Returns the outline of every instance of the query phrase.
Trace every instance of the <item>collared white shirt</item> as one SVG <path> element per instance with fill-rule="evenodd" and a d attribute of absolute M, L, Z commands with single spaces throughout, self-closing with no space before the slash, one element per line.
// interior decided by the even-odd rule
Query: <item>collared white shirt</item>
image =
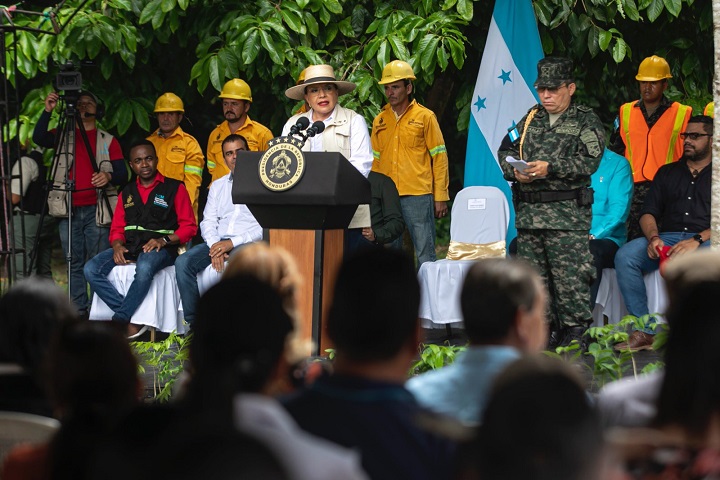
<path fill-rule="evenodd" d="M 362 115 L 356 114 L 352 120 L 350 127 L 351 134 L 350 137 L 351 154 L 348 160 L 361 174 L 367 178 L 372 166 L 373 160 L 372 151 L 367 123 Z M 325 151 L 323 147 L 324 132 L 308 139 L 306 144 L 310 146 L 310 151 L 315 152 L 320 152 Z M 332 121 L 336 114 L 337 109 L 337 105 L 328 118 L 323 121 L 326 126 Z M 292 125 L 288 121 L 284 127 L 282 132 L 282 136 L 288 135 Z M 312 109 L 302 115 L 310 120 L 311 126 L 313 122 L 312 116 L 313 112 Z"/>
<path fill-rule="evenodd" d="M 221 240 L 230 239 L 235 248 L 239 245 L 258 241 L 262 239 L 262 229 L 245 204 L 232 204 L 232 174 L 227 174 L 211 184 L 200 227 L 202 236 L 209 247 Z"/>

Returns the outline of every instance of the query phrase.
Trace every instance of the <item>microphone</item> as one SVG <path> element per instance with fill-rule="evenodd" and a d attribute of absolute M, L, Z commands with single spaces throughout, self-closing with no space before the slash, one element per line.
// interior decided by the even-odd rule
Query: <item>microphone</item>
<path fill-rule="evenodd" d="M 301 131 L 307 129 L 310 124 L 309 118 L 305 117 L 300 117 L 297 121 L 295 125 L 293 125 L 290 129 L 290 135 L 295 135 L 299 133 Z"/>
<path fill-rule="evenodd" d="M 325 123 L 321 121 L 317 121 L 313 123 L 311 127 L 307 129 L 306 133 L 307 137 L 312 137 L 323 132 L 325 128 Z"/>

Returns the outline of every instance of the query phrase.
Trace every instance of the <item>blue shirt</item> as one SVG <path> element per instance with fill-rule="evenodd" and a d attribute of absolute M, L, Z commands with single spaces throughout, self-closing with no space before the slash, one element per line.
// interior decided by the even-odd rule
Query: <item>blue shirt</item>
<path fill-rule="evenodd" d="M 594 202 L 592 206 L 592 220 L 590 232 L 596 239 L 610 239 L 620 247 L 627 242 L 627 229 L 626 222 L 630 209 L 631 200 L 633 192 L 633 182 L 632 173 L 629 161 L 624 157 L 612 152 L 606 148 L 597 171 L 591 177 L 591 185 L 594 190 Z"/>
<path fill-rule="evenodd" d="M 425 373 L 408 380 L 406 387 L 422 406 L 441 414 L 449 416 L 468 424 L 479 424 L 489 396 L 490 389 L 495 378 L 507 365 L 520 357 L 521 353 L 513 347 L 497 345 L 472 346 L 458 356 L 453 364 L 440 369 Z"/>
<path fill-rule="evenodd" d="M 301 428 L 315 435 L 360 452 L 363 468 L 373 480 L 431 480 L 448 477 L 453 468 L 454 444 L 425 429 L 422 420 L 431 414 L 420 407 L 410 393 L 401 385 L 336 374 L 319 378 L 313 385 L 289 397 L 283 401 L 285 407 Z"/>

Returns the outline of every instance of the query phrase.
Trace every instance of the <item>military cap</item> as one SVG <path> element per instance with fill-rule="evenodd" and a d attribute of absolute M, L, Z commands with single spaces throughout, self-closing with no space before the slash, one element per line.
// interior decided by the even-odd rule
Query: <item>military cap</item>
<path fill-rule="evenodd" d="M 561 57 L 546 57 L 538 62 L 537 68 L 538 70 L 538 77 L 534 84 L 535 88 L 556 88 L 560 86 L 564 83 L 574 83 L 572 59 Z"/>

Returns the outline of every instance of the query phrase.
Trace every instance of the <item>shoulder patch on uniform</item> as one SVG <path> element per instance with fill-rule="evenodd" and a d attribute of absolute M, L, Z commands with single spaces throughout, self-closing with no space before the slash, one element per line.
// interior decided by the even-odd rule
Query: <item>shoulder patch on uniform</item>
<path fill-rule="evenodd" d="M 602 153 L 602 148 L 600 144 L 599 140 L 596 134 L 591 130 L 583 130 L 580 135 L 580 139 L 585 146 L 589 155 L 593 157 L 600 157 Z"/>
<path fill-rule="evenodd" d="M 577 105 L 577 109 L 582 112 L 591 112 L 593 111 L 592 108 L 584 105 Z"/>

